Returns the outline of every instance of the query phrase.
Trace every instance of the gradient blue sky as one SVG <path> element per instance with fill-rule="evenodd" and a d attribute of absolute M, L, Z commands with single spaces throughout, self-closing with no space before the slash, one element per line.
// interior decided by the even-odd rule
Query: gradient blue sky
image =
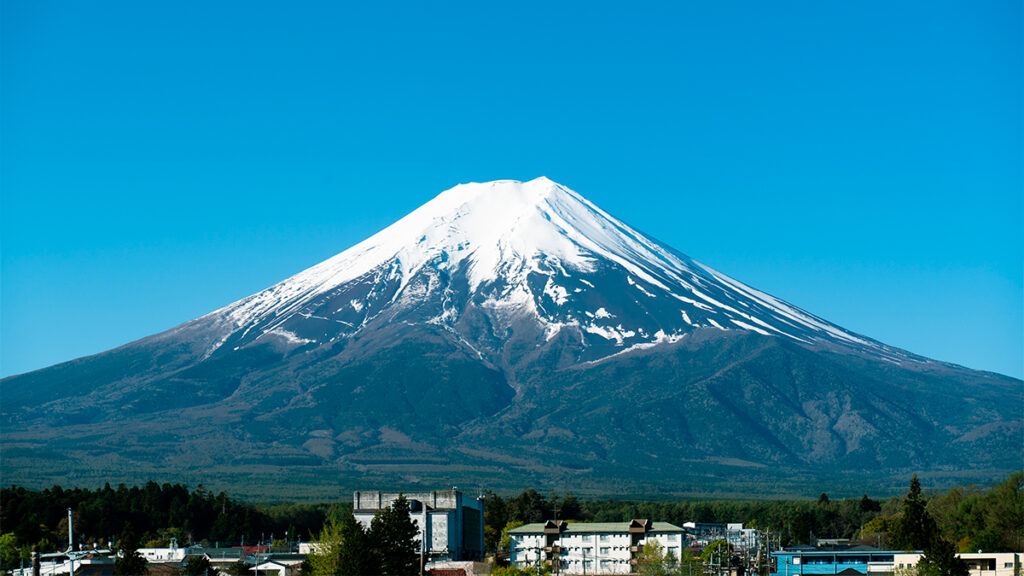
<path fill-rule="evenodd" d="M 547 176 L 578 191 L 620 219 L 721 271 L 862 334 L 925 356 L 1024 377 L 1024 240 L 1022 236 L 1022 17 L 1020 1 L 906 2 L 304 2 L 67 2 L 4 0 L 1 5 L 0 165 L 0 374 L 20 373 L 110 348 L 168 328 L 244 297 L 341 251 L 459 182 Z"/>

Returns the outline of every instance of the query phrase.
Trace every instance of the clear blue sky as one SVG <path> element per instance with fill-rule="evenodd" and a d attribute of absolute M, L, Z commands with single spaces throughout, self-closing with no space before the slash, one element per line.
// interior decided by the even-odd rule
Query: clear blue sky
<path fill-rule="evenodd" d="M 1024 377 L 1024 241 L 1022 237 L 1022 16 L 1020 1 L 906 2 L 302 2 L 68 2 L 4 0 L 2 6 L 0 265 L 0 374 L 19 373 L 106 349 L 160 331 L 244 297 L 343 250 L 459 182 L 547 176 L 580 192 L 617 217 L 719 270 L 855 331 L 928 357 Z"/>

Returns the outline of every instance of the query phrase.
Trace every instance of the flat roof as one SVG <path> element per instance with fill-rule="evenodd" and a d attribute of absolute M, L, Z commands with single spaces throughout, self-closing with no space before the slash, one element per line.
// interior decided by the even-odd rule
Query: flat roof
<path fill-rule="evenodd" d="M 605 523 L 601 522 L 566 522 L 561 533 L 565 534 L 580 533 L 629 533 L 630 522 Z M 508 531 L 512 534 L 544 534 L 545 523 L 530 523 Z M 651 529 L 646 533 L 659 532 L 675 532 L 684 533 L 684 529 L 667 522 L 651 522 Z"/>

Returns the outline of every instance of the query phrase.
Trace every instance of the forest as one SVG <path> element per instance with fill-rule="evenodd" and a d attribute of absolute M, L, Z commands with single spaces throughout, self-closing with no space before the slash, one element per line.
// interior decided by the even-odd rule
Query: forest
<path fill-rule="evenodd" d="M 782 545 L 811 542 L 814 538 L 847 538 L 880 547 L 893 546 L 903 541 L 899 536 L 908 498 L 918 500 L 938 535 L 961 551 L 1024 551 L 1024 471 L 1017 471 L 992 487 L 962 486 L 942 492 L 914 494 L 915 475 L 906 494 L 884 500 L 863 497 L 832 500 L 826 493 L 812 500 L 740 501 L 629 501 L 609 499 L 582 500 L 570 493 L 544 495 L 532 488 L 507 498 L 489 491 L 484 494 L 485 546 L 492 551 L 499 546 L 503 530 L 510 526 L 553 519 L 611 522 L 647 518 L 681 525 L 687 521 L 720 523 L 737 522 L 778 535 Z M 0 490 L 0 561 L 8 567 L 27 557 L 33 544 L 46 553 L 67 548 L 67 508 L 73 510 L 76 545 L 108 547 L 129 524 L 146 547 L 166 546 L 173 537 L 182 545 L 197 543 L 212 546 L 271 544 L 313 540 L 332 522 L 339 523 L 351 516 L 351 502 L 261 505 L 232 500 L 225 492 L 213 493 L 200 486 L 191 490 L 186 485 L 149 482 L 143 486 L 64 489 L 58 486 L 39 491 L 14 486 Z"/>

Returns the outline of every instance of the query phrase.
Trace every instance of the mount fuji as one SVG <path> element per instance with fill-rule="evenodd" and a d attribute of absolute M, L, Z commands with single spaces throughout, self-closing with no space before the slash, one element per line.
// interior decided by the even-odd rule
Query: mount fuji
<path fill-rule="evenodd" d="M 382 483 L 406 485 L 452 482 L 516 488 L 529 484 L 566 486 L 577 491 L 660 490 L 691 494 L 788 494 L 828 487 L 895 489 L 912 470 L 953 481 L 992 479 L 1024 462 L 1024 382 L 932 360 L 860 336 L 720 273 L 640 233 L 564 186 L 540 177 L 529 182 L 503 181 L 457 185 L 363 242 L 260 292 L 162 333 L 102 353 L 3 380 L 3 453 L 8 480 L 31 484 L 159 477 L 197 479 L 278 493 Z"/>

